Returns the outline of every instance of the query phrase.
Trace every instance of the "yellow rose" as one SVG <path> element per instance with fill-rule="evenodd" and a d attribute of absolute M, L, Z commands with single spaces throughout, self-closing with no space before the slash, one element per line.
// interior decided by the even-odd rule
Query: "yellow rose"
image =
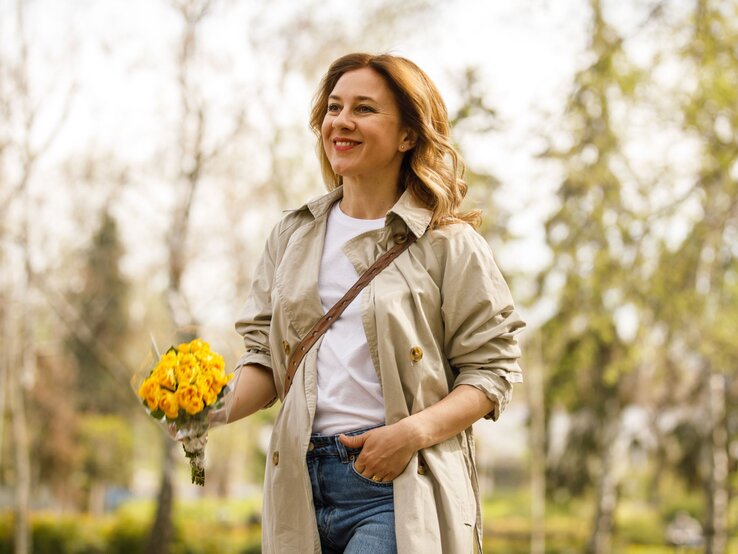
<path fill-rule="evenodd" d="M 195 339 L 189 343 L 190 352 L 195 353 L 205 349 L 209 350 L 209 345 L 205 342 L 200 339 Z"/>
<path fill-rule="evenodd" d="M 146 379 L 142 384 L 138 392 L 139 397 L 145 400 L 150 410 L 155 410 L 158 406 L 161 393 L 160 387 L 156 381 L 152 379 Z"/>
<path fill-rule="evenodd" d="M 196 377 L 197 373 L 197 367 L 191 358 L 191 355 L 184 355 L 175 369 L 175 373 L 177 380 L 180 385 L 185 384 L 192 383 Z"/>
<path fill-rule="evenodd" d="M 172 367 L 177 364 L 178 360 L 178 354 L 174 351 L 170 350 L 160 359 L 159 365 L 167 367 Z"/>
<path fill-rule="evenodd" d="M 224 360 L 222 356 L 218 354 L 215 354 L 213 364 L 214 368 L 220 371 L 224 371 L 225 365 L 225 364 Z"/>
<path fill-rule="evenodd" d="M 173 419 L 178 416 L 180 407 L 175 393 L 163 390 L 159 399 L 159 407 L 165 414 L 169 418 Z"/>
<path fill-rule="evenodd" d="M 192 385 L 184 385 L 179 388 L 175 394 L 180 406 L 187 411 L 190 415 L 194 415 L 203 410 L 204 404 L 202 396 L 198 388 Z"/>
<path fill-rule="evenodd" d="M 217 353 L 210 351 L 206 351 L 208 352 L 201 353 L 200 358 L 203 364 L 209 368 L 214 369 L 222 368 L 224 365 L 223 357 Z"/>
<path fill-rule="evenodd" d="M 204 374 L 197 377 L 196 385 L 202 396 L 206 405 L 212 405 L 217 399 L 218 393 L 221 391 L 215 378 L 210 374 Z"/>
<path fill-rule="evenodd" d="M 218 372 L 213 374 L 213 383 L 212 388 L 215 394 L 219 394 L 224 386 L 230 381 L 234 374 L 226 374 L 222 372 Z"/>
<path fill-rule="evenodd" d="M 220 382 L 221 387 L 226 385 L 230 380 L 234 378 L 235 374 L 234 373 L 226 374 L 222 371 L 218 376 L 219 384 Z"/>
<path fill-rule="evenodd" d="M 153 376 L 162 388 L 167 389 L 173 392 L 177 387 L 177 380 L 174 367 L 160 366 L 155 369 Z"/>

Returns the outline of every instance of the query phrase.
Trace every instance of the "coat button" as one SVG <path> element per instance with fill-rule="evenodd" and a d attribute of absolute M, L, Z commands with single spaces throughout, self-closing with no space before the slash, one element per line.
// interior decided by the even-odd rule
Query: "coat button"
<path fill-rule="evenodd" d="M 397 244 L 403 244 L 408 241 L 406 240 L 408 239 L 407 234 L 402 233 L 398 233 L 394 235 L 393 236 L 393 241 Z"/>
<path fill-rule="evenodd" d="M 287 356 L 289 356 L 291 351 L 291 348 L 289 344 L 286 340 L 283 340 L 282 343 L 284 354 Z"/>
<path fill-rule="evenodd" d="M 417 471 L 418 474 L 421 475 L 425 475 L 427 471 L 425 466 L 423 465 L 419 465 Z"/>
<path fill-rule="evenodd" d="M 418 362 L 422 359 L 423 355 L 423 351 L 421 347 L 417 346 L 413 346 L 410 350 L 410 354 L 412 362 Z"/>
<path fill-rule="evenodd" d="M 279 461 L 279 453 L 280 452 L 276 451 L 273 453 L 272 460 L 273 465 L 278 465 Z"/>

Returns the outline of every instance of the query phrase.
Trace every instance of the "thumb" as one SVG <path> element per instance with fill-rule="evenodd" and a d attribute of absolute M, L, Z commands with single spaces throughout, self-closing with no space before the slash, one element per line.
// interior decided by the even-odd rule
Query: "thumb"
<path fill-rule="evenodd" d="M 339 439 L 344 446 L 351 448 L 361 448 L 365 442 L 367 437 L 367 433 L 364 433 L 359 435 L 347 436 L 343 434 L 339 434 Z"/>

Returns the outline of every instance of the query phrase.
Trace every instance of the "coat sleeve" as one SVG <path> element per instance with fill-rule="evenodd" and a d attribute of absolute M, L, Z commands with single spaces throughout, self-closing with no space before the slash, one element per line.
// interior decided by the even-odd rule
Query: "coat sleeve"
<path fill-rule="evenodd" d="M 247 364 L 258 364 L 272 369 L 272 364 L 269 341 L 270 330 L 272 315 L 272 301 L 271 297 L 274 281 L 276 252 L 278 241 L 279 225 L 274 228 L 267 241 L 262 255 L 255 268 L 251 288 L 245 305 L 235 325 L 236 330 L 243 338 L 245 349 L 244 355 L 238 360 L 237 368 Z"/>
<path fill-rule="evenodd" d="M 516 335 L 525 325 L 515 310 L 509 289 L 493 258 L 491 250 L 485 240 L 468 225 L 458 225 L 448 240 L 445 259 L 441 260 L 443 273 L 442 298 L 442 313 L 444 324 L 444 350 L 455 375 L 453 386 L 470 385 L 484 392 L 495 405 L 494 409 L 484 418 L 497 420 L 511 398 L 513 383 L 522 382 L 522 373 L 518 360 L 521 354 Z"/>

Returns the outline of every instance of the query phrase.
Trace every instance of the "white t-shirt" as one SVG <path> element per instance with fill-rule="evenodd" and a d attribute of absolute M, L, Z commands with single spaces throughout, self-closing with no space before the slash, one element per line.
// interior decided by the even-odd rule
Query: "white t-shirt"
<path fill-rule="evenodd" d="M 325 333 L 318 352 L 317 363 L 318 384 L 316 412 L 312 432 L 331 435 L 385 422 L 384 403 L 381 388 L 371 358 L 361 316 L 361 292 Z M 360 277 L 341 249 L 347 241 L 365 232 L 383 227 L 385 222 L 384 218 L 373 220 L 357 219 L 343 214 L 337 202 L 329 214 L 318 282 L 323 309 L 327 312 Z"/>

